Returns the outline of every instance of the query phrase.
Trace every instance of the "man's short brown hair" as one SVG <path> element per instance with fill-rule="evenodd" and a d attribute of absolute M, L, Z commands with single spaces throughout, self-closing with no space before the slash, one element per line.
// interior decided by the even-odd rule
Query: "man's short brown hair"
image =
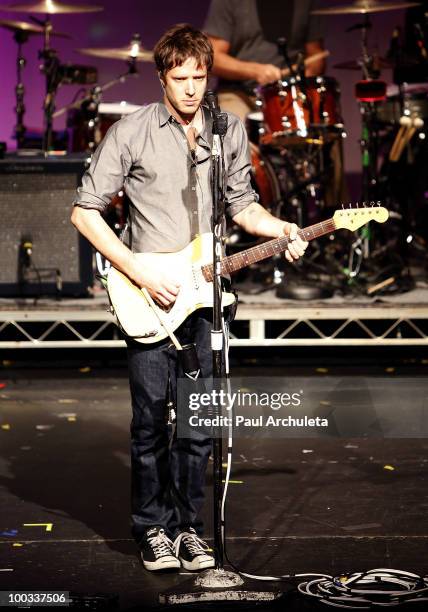
<path fill-rule="evenodd" d="M 199 68 L 204 67 L 210 72 L 213 62 L 213 48 L 207 36 L 202 32 L 189 24 L 177 24 L 165 32 L 155 46 L 154 51 L 154 58 L 158 71 L 161 76 L 176 66 L 181 66 L 188 58 L 192 57 L 196 59 Z"/>

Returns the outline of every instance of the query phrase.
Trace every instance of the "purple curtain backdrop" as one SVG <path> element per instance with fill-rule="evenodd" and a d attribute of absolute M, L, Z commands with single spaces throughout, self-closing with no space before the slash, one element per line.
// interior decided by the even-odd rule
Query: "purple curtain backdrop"
<path fill-rule="evenodd" d="M 70 40 L 52 38 L 52 46 L 58 51 L 61 61 L 93 65 L 98 68 L 100 83 L 106 82 L 126 70 L 124 62 L 85 57 L 75 52 L 78 47 L 111 47 L 122 46 L 128 43 L 133 33 L 138 32 L 146 48 L 151 48 L 165 29 L 178 22 L 188 22 L 198 27 L 202 26 L 209 4 L 209 0 L 188 0 L 184 2 L 161 0 L 156 3 L 148 0 L 106 0 L 93 3 L 104 6 L 102 13 L 52 16 L 53 27 L 72 36 Z M 355 58 L 359 55 L 359 31 L 346 33 L 346 28 L 360 20 L 357 15 L 325 17 L 325 43 L 330 52 L 327 74 L 335 77 L 340 83 L 342 92 L 342 108 L 348 136 L 345 146 L 346 172 L 360 172 L 359 144 L 360 122 L 359 110 L 353 94 L 355 81 L 359 78 L 359 73 L 333 69 L 333 65 L 338 62 Z M 9 149 L 14 149 L 14 142 L 11 136 L 15 122 L 16 44 L 13 39 L 13 34 L 4 28 L 0 28 L 0 57 L 2 93 L 0 99 L 0 141 L 7 141 Z M 24 120 L 28 128 L 42 129 L 42 108 L 44 81 L 39 71 L 38 51 L 42 44 L 42 36 L 32 36 L 24 46 L 24 55 L 28 61 L 24 73 L 26 115 Z M 160 98 L 160 89 L 153 64 L 140 64 L 139 78 L 133 78 L 111 89 L 105 96 L 104 101 L 113 102 L 124 100 L 137 104 L 149 103 Z M 384 55 L 387 51 L 393 26 L 403 23 L 404 11 L 392 11 L 372 16 L 373 27 L 370 34 L 371 45 Z M 57 109 L 71 101 L 78 90 L 76 86 L 65 85 L 60 89 L 57 100 Z M 28 20 L 28 14 L 0 10 L 0 18 Z M 347 4 L 346 0 L 324 0 L 324 6 Z M 391 83 L 391 71 L 384 71 L 381 78 Z M 54 126 L 59 129 L 64 126 L 64 120 L 58 119 Z M 0 0 L 0 9 L 11 2 Z"/>

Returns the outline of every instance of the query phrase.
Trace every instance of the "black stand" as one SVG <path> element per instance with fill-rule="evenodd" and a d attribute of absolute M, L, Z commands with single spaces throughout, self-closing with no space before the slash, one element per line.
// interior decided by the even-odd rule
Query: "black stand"
<path fill-rule="evenodd" d="M 194 579 L 188 581 L 179 588 L 175 587 L 159 596 L 160 603 L 170 605 L 198 603 L 212 604 L 218 606 L 218 602 L 268 602 L 277 599 L 282 593 L 277 590 L 268 590 L 261 592 L 254 588 L 242 587 L 244 581 L 240 574 L 224 570 L 224 562 L 222 510 L 222 439 L 220 432 L 213 439 L 213 493 L 215 569 L 209 569 L 202 572 Z M 222 235 L 225 206 L 225 180 L 223 146 L 223 139 L 227 131 L 227 114 L 220 112 L 215 94 L 207 91 L 206 100 L 210 109 L 213 121 L 212 172 L 212 190 L 213 212 L 212 217 L 213 239 L 213 317 L 212 340 L 213 372 L 214 386 L 224 375 L 224 359 L 225 341 L 222 320 L 222 296 L 221 275 Z"/>
<path fill-rule="evenodd" d="M 15 129 L 15 136 L 17 143 L 17 149 L 22 148 L 25 138 L 26 126 L 25 128 L 24 121 L 25 108 L 24 99 L 25 89 L 22 80 L 22 72 L 26 64 L 26 61 L 22 53 L 22 47 L 24 43 L 28 41 L 29 34 L 26 31 L 16 30 L 14 34 L 14 38 L 18 46 L 17 65 L 17 84 L 15 89 L 16 99 L 16 105 L 15 110 L 17 119 Z"/>

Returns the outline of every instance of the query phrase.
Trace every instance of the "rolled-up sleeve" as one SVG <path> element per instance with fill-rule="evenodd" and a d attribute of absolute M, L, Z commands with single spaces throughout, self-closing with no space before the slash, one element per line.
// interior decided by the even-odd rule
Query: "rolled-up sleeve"
<path fill-rule="evenodd" d="M 232 117 L 232 124 L 230 125 L 231 149 L 231 158 L 228 165 L 227 184 L 226 196 L 227 204 L 227 212 L 229 216 L 233 217 L 254 202 L 258 202 L 259 199 L 251 184 L 251 164 L 250 153 L 247 135 L 244 126 L 240 120 L 232 115 L 229 115 L 229 122 Z"/>
<path fill-rule="evenodd" d="M 131 166 L 131 158 L 129 146 L 122 138 L 120 122 L 111 126 L 102 142 L 94 153 L 90 166 L 83 176 L 81 185 L 78 189 L 73 205 L 89 209 L 95 209 L 103 212 L 117 193 L 123 188 L 124 182 Z"/>

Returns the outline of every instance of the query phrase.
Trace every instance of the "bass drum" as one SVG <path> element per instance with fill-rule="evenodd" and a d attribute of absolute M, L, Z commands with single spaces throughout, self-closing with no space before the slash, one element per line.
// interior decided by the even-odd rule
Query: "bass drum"
<path fill-rule="evenodd" d="M 251 184 L 259 199 L 259 203 L 273 215 L 279 216 L 283 202 L 281 190 L 279 181 L 273 165 L 267 156 L 261 153 L 259 147 L 250 142 L 251 164 Z M 237 225 L 233 224 L 228 231 L 226 237 L 226 245 L 236 250 L 247 248 L 265 240 L 266 239 L 256 237 L 247 233 Z"/>

